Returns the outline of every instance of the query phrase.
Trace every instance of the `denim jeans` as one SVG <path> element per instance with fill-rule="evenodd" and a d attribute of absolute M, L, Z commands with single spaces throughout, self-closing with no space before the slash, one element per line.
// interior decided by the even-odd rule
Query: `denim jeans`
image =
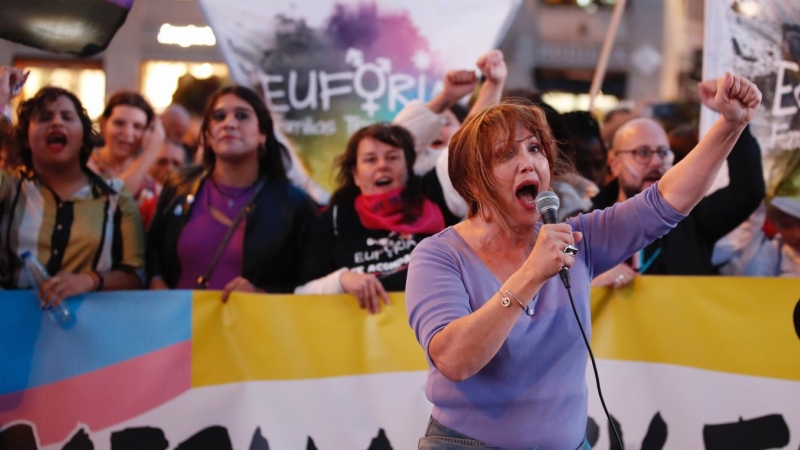
<path fill-rule="evenodd" d="M 431 416 L 425 436 L 419 440 L 418 446 L 418 450 L 471 450 L 476 448 L 495 449 L 499 449 L 499 447 L 493 447 L 442 425 Z M 589 443 L 585 440 L 576 450 L 591 450 Z M 533 447 L 528 450 L 537 450 L 539 447 Z"/>

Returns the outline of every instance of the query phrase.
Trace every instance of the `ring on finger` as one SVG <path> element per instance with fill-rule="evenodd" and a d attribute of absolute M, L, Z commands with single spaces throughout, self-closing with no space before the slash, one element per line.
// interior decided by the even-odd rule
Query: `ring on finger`
<path fill-rule="evenodd" d="M 578 252 L 578 250 L 575 246 L 571 244 L 567 244 L 563 250 L 563 253 L 571 256 L 575 256 Z"/>
<path fill-rule="evenodd" d="M 617 283 L 621 283 L 625 280 L 625 276 L 624 274 L 620 274 L 615 278 L 615 282 Z"/>

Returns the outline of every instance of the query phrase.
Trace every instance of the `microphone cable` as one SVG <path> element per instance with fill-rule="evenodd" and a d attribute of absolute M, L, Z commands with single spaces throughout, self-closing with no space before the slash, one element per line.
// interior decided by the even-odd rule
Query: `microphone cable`
<path fill-rule="evenodd" d="M 600 381 L 595 359 L 593 353 L 577 311 L 571 290 L 571 282 L 568 269 L 565 265 L 559 272 L 561 280 L 568 294 L 573 312 L 580 329 L 582 337 L 590 357 L 596 382 L 597 388 L 601 403 L 621 450 L 625 449 L 617 429 L 607 409 L 600 385 Z M 555 224 L 559 223 L 558 214 L 558 210 L 560 206 L 560 199 L 553 191 L 543 191 L 536 195 L 536 208 L 545 224 Z M 567 248 L 563 251 L 567 254 Z M 574 256 L 576 253 L 569 253 Z"/>
<path fill-rule="evenodd" d="M 595 378 L 600 401 L 610 425 L 614 432 L 617 441 L 621 450 L 624 450 L 624 445 L 621 440 L 619 433 L 610 415 L 605 403 L 600 384 L 600 380 L 594 356 L 577 311 L 571 291 L 571 284 L 568 269 L 565 267 L 561 269 L 559 274 L 568 294 L 573 312 L 580 329 L 582 337 L 590 357 Z"/>

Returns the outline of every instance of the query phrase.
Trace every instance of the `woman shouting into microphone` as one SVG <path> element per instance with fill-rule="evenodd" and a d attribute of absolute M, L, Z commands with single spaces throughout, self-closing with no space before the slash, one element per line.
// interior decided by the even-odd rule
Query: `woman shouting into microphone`
<path fill-rule="evenodd" d="M 590 448 L 584 437 L 587 421 L 586 350 L 564 286 L 557 275 L 563 267 L 570 268 L 573 295 L 578 315 L 590 338 L 591 326 L 589 298 L 590 280 L 670 230 L 701 200 L 731 149 L 760 104 L 761 95 L 755 85 L 744 79 L 728 74 L 716 81 L 714 101 L 722 116 L 688 156 L 640 194 L 610 208 L 575 217 L 565 223 L 544 225 L 534 203 L 538 193 L 550 190 L 552 175 L 563 167 L 543 112 L 534 106 L 505 103 L 485 109 L 467 121 L 451 141 L 449 174 L 454 186 L 469 206 L 468 219 L 421 242 L 413 252 L 407 278 L 406 295 L 409 321 L 428 357 L 429 369 L 426 395 L 435 407 L 425 436 L 419 441 L 419 449 L 460 449 L 479 447 L 558 449 Z"/>

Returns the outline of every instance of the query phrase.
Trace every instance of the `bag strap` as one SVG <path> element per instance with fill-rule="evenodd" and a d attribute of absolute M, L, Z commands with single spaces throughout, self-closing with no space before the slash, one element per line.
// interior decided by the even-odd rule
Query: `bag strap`
<path fill-rule="evenodd" d="M 333 228 L 334 236 L 338 237 L 338 205 L 333 205 L 332 216 Z"/>
<path fill-rule="evenodd" d="M 207 289 L 209 281 L 227 245 L 241 222 L 265 184 L 266 178 L 261 178 L 250 196 L 244 206 L 240 209 L 232 223 L 229 227 L 214 255 L 206 271 L 197 281 L 198 289 Z"/>

